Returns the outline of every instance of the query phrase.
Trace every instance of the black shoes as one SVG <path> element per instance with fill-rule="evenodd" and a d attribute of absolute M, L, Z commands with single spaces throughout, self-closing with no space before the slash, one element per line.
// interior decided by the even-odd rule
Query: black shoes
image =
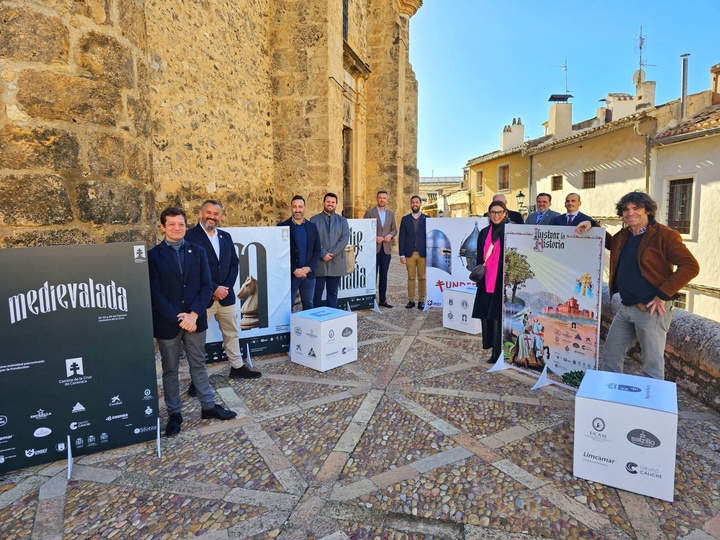
<path fill-rule="evenodd" d="M 420 310 L 424 310 L 425 304 L 425 303 L 421 301 L 421 302 L 418 303 L 417 308 Z"/>
<path fill-rule="evenodd" d="M 192 397 L 198 396 L 197 395 L 197 391 L 193 383 L 191 382 L 189 387 L 188 390 L 188 395 Z"/>
<path fill-rule="evenodd" d="M 213 409 L 202 410 L 201 415 L 201 419 L 207 419 L 214 418 L 222 420 L 229 420 L 235 418 L 238 414 L 216 404 Z M 170 437 L 180 433 L 183 420 L 181 413 L 171 413 L 166 426 L 166 436 Z"/>
<path fill-rule="evenodd" d="M 235 418 L 237 415 L 237 413 L 230 410 L 222 407 L 216 404 L 213 409 L 202 409 L 201 416 L 202 419 L 209 419 L 213 418 L 223 420 L 229 420 Z"/>
<path fill-rule="evenodd" d="M 181 429 L 181 425 L 183 422 L 182 414 L 178 413 L 170 414 L 166 428 L 166 436 L 173 436 L 179 433 Z"/>
<path fill-rule="evenodd" d="M 248 366 L 244 365 L 240 368 L 235 368 L 231 367 L 229 375 L 229 378 L 234 379 L 242 378 L 245 379 L 254 379 L 259 378 L 263 375 L 259 371 L 255 371 L 251 370 Z"/>
<path fill-rule="evenodd" d="M 410 301 L 406 304 L 405 308 L 408 309 L 410 309 L 416 306 L 416 305 L 414 301 Z"/>
<path fill-rule="evenodd" d="M 394 307 L 391 305 L 386 301 L 381 301 L 380 303 L 379 301 L 379 306 L 381 306 L 386 308 L 390 308 Z"/>

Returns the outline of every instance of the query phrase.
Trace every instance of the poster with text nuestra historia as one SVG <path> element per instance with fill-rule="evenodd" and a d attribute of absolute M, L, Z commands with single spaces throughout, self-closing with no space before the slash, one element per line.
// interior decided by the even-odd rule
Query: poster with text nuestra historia
<path fill-rule="evenodd" d="M 0 472 L 17 469 L 67 458 L 68 450 L 78 456 L 156 438 L 158 403 L 146 248 L 143 244 L 120 243 L 116 244 L 0 249 L 0 264 L 5 272 L 0 285 L 0 365 Z"/>

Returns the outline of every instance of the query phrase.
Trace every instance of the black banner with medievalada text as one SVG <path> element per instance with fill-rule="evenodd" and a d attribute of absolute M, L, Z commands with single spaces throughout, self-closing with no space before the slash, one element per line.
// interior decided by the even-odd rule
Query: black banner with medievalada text
<path fill-rule="evenodd" d="M 5 272 L 0 286 L 0 473 L 66 458 L 68 435 L 74 457 L 156 438 L 158 407 L 146 248 L 142 244 L 122 243 L 101 245 L 0 249 L 0 264 Z"/>

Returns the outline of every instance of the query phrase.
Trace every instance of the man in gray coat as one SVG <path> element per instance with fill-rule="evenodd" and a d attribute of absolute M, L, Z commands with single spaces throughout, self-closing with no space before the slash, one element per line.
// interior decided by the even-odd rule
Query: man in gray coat
<path fill-rule="evenodd" d="M 559 213 L 550 209 L 552 197 L 549 193 L 539 193 L 536 198 L 536 211 L 529 214 L 524 224 L 533 225 L 539 224 L 544 225 L 550 225 L 552 220 L 556 217 L 560 215 Z"/>
<path fill-rule="evenodd" d="M 322 306 L 322 299 L 323 291 L 326 290 L 326 305 L 333 308 L 337 308 L 338 293 L 341 277 L 347 274 L 344 251 L 349 239 L 349 225 L 347 219 L 335 212 L 337 204 L 337 196 L 333 193 L 326 193 L 323 202 L 324 211 L 309 219 L 317 227 L 321 245 L 321 254 L 315 270 L 316 280 L 313 304 L 316 307 Z"/>

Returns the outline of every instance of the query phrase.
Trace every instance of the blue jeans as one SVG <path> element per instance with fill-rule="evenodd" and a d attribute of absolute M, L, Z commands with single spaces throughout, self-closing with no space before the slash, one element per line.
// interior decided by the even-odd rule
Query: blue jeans
<path fill-rule="evenodd" d="M 666 311 L 665 315 L 658 315 L 657 310 L 652 316 L 648 311 L 644 312 L 637 307 L 621 305 L 612 322 L 603 349 L 603 371 L 622 373 L 626 352 L 637 340 L 641 346 L 642 374 L 648 377 L 664 380 L 664 354 L 667 334 L 672 318 L 672 302 L 665 302 Z"/>
<path fill-rule="evenodd" d="M 324 288 L 327 291 L 326 298 L 324 305 L 334 308 L 337 308 L 338 291 L 340 285 L 341 277 L 337 276 L 328 276 L 322 277 L 318 276 L 315 280 L 315 289 L 313 303 L 314 307 L 319 307 L 323 305 L 322 296 Z"/>
<path fill-rule="evenodd" d="M 209 381 L 206 368 L 205 345 L 206 331 L 191 333 L 181 329 L 177 336 L 171 339 L 157 339 L 159 351 L 160 351 L 163 371 L 163 380 L 164 400 L 169 414 L 180 413 L 182 405 L 180 400 L 179 371 L 179 362 L 181 346 L 184 346 L 188 362 L 192 382 L 195 386 L 203 409 L 212 409 L 215 405 L 214 393 Z"/>
<path fill-rule="evenodd" d="M 387 282 L 387 277 L 391 259 L 391 255 L 385 253 L 383 248 L 381 247 L 380 251 L 376 255 L 376 261 L 377 271 L 379 275 L 379 284 L 378 289 L 380 302 L 386 302 Z"/>
<path fill-rule="evenodd" d="M 313 299 L 315 287 L 315 278 L 306 277 L 302 278 L 298 278 L 293 275 L 291 278 L 291 310 L 298 292 L 299 290 L 302 303 L 302 310 L 313 309 Z"/>

